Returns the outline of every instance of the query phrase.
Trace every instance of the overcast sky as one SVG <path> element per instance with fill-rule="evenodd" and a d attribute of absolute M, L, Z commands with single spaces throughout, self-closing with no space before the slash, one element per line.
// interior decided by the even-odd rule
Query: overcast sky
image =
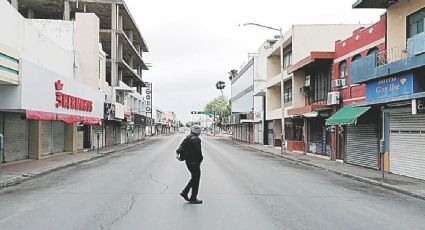
<path fill-rule="evenodd" d="M 278 28 L 282 26 L 286 30 L 293 24 L 309 24 L 372 23 L 379 20 L 382 10 L 362 10 L 350 8 L 356 0 L 216 0 L 212 1 L 200 0 L 126 0 L 130 10 L 138 25 L 151 52 L 144 54 L 144 61 L 152 64 L 151 70 L 144 72 L 143 77 L 145 81 L 153 82 L 154 90 L 154 106 L 167 111 L 173 111 L 177 113 L 179 119 L 187 121 L 190 117 L 190 110 L 202 110 L 207 102 L 219 95 L 219 91 L 215 89 L 215 83 L 219 80 L 225 80 L 227 85 L 225 94 L 230 97 L 230 83 L 227 77 L 228 70 L 238 69 L 247 60 L 249 52 L 256 52 L 258 48 L 265 40 L 274 36 L 275 32 L 257 27 L 241 27 L 237 25 L 249 22 L 258 23 Z"/>

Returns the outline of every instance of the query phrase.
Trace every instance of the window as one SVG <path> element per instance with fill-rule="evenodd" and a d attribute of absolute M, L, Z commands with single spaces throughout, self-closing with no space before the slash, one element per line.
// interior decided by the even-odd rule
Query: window
<path fill-rule="evenodd" d="M 408 39 L 414 36 L 423 32 L 424 32 L 425 26 L 425 22 L 424 24 L 425 18 L 425 8 L 422 9 L 412 14 L 407 17 L 407 39 Z"/>
<path fill-rule="evenodd" d="M 322 101 L 326 101 L 327 100 L 327 96 L 330 88 L 331 76 L 330 66 L 326 66 L 326 67 L 317 70 L 312 76 L 311 82 L 310 99 L 310 103 Z"/>
<path fill-rule="evenodd" d="M 352 57 L 352 61 L 350 62 L 354 62 L 360 59 L 361 59 L 361 55 L 359 54 L 356 55 Z"/>
<path fill-rule="evenodd" d="M 284 103 L 291 102 L 292 102 L 292 80 L 292 79 L 285 82 L 284 83 Z"/>
<path fill-rule="evenodd" d="M 341 63 L 340 61 L 339 68 L 339 78 L 341 79 L 345 79 L 347 76 L 347 63 L 346 61 L 342 61 Z"/>
<path fill-rule="evenodd" d="M 367 54 L 368 56 L 371 55 L 377 55 L 375 54 L 379 53 L 379 49 L 377 47 L 373 47 L 375 48 L 371 48 L 368 52 Z"/>
<path fill-rule="evenodd" d="M 289 67 L 291 64 L 292 66 L 292 47 L 290 46 L 286 48 L 285 48 L 283 52 L 283 68 L 285 69 Z"/>

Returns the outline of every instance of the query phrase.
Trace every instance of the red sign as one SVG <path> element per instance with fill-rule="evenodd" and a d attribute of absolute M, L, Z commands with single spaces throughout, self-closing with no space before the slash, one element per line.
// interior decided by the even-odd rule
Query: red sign
<path fill-rule="evenodd" d="M 55 84 L 56 94 L 56 107 L 58 108 L 62 108 L 81 111 L 90 112 L 92 112 L 93 108 L 93 103 L 92 101 L 83 99 L 66 94 L 62 93 L 63 85 L 59 79 Z"/>

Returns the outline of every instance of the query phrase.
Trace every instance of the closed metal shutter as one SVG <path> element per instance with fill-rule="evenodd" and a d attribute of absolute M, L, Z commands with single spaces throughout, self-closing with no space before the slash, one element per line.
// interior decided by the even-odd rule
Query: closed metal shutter
<path fill-rule="evenodd" d="M 126 143 L 127 139 L 126 141 L 127 131 L 125 126 L 122 126 L 121 129 L 121 133 L 120 131 L 121 135 L 121 139 L 120 143 L 122 144 Z"/>
<path fill-rule="evenodd" d="M 378 153 L 378 147 L 377 128 L 372 125 L 358 125 L 354 126 L 347 126 L 347 144 L 346 159 L 346 163 L 377 169 L 378 167 L 379 156 Z"/>
<path fill-rule="evenodd" d="M 52 129 L 52 122 L 50 121 L 41 121 L 41 142 L 42 148 L 41 146 L 42 151 L 42 155 L 47 155 L 52 153 L 53 147 L 53 139 L 52 134 L 53 136 Z"/>
<path fill-rule="evenodd" d="M 4 113 L 4 135 L 5 137 L 4 142 L 5 146 L 4 153 L 6 162 L 10 162 L 20 160 L 29 159 L 29 121 L 22 118 L 22 114 L 18 113 Z"/>
<path fill-rule="evenodd" d="M 53 145 L 53 153 L 57 153 L 64 152 L 65 150 L 65 125 L 63 122 L 59 121 L 52 121 Z"/>
<path fill-rule="evenodd" d="M 268 121 L 270 122 L 267 123 L 268 130 L 267 131 L 267 143 L 268 145 L 272 145 L 273 147 L 274 143 L 274 135 L 273 122 Z"/>
<path fill-rule="evenodd" d="M 4 121 L 4 113 L 2 112 L 0 112 L 0 133 L 4 135 L 4 125 L 3 127 Z M 3 161 L 3 154 L 4 153 L 0 152 L 0 163 L 4 162 Z"/>
<path fill-rule="evenodd" d="M 398 174 L 425 180 L 425 114 L 412 115 L 410 106 L 407 108 L 403 108 L 388 110 L 390 119 L 390 143 L 389 147 L 390 157 L 390 171 L 396 174 Z"/>
<path fill-rule="evenodd" d="M 46 155 L 54 153 L 64 152 L 65 146 L 65 125 L 63 122 L 57 121 L 42 121 L 41 124 L 41 133 L 42 155 Z"/>

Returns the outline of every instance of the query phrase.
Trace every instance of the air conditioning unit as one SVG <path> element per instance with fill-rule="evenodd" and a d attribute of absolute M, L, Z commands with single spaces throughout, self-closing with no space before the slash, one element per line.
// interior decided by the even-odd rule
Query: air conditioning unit
<path fill-rule="evenodd" d="M 331 92 L 329 93 L 328 94 L 327 105 L 338 105 L 340 101 L 340 93 L 338 92 Z"/>
<path fill-rule="evenodd" d="M 335 79 L 337 80 L 332 80 L 331 84 L 332 88 L 336 88 L 346 86 L 346 79 Z"/>

